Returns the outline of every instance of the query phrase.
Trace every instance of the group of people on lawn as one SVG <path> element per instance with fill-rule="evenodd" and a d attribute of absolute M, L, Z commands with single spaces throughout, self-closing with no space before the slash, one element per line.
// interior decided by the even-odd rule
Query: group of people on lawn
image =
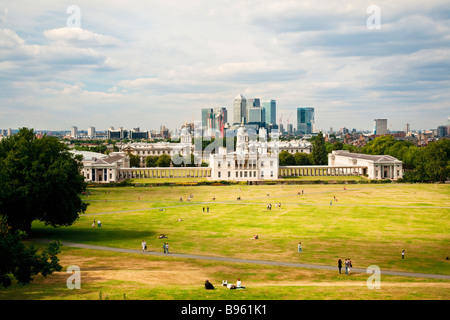
<path fill-rule="evenodd" d="M 237 278 L 236 285 L 233 284 L 228 282 L 227 280 L 223 280 L 222 282 L 222 286 L 226 286 L 229 289 L 245 289 L 245 288 L 242 284 L 239 278 Z M 208 290 L 215 289 L 211 282 L 207 279 L 205 282 L 205 289 Z"/>

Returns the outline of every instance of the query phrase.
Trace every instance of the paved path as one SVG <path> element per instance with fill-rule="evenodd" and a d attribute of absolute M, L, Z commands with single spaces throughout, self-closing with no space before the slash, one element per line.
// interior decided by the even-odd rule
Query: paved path
<path fill-rule="evenodd" d="M 161 252 L 142 252 L 142 250 L 119 248 L 84 244 L 67 242 L 60 242 L 64 246 L 96 250 L 100 250 L 116 252 L 129 253 L 148 255 L 193 259 L 206 260 L 210 260 L 227 262 L 259 264 L 265 265 L 280 266 L 317 269 L 338 271 L 338 268 L 330 266 L 309 264 L 284 262 L 275 261 L 257 260 L 244 259 L 225 257 L 175 253 L 165 254 Z M 405 272 L 380 270 L 382 275 L 390 275 L 422 278 L 443 279 L 450 280 L 450 276 L 446 275 L 429 274 Z M 366 269 L 352 268 L 352 273 L 366 273 Z M 47 239 L 29 239 L 30 241 L 47 243 L 51 241 Z"/>

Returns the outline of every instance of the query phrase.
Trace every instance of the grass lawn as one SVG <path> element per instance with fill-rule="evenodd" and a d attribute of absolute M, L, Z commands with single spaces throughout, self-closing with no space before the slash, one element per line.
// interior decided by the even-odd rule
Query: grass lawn
<path fill-rule="evenodd" d="M 71 227 L 53 229 L 35 221 L 32 236 L 81 243 L 139 250 L 141 241 L 145 238 L 150 251 L 162 251 L 162 242 L 170 242 L 171 252 L 251 259 L 318 264 L 335 266 L 338 259 L 351 258 L 355 269 L 376 265 L 382 270 L 428 273 L 449 275 L 450 236 L 449 207 L 450 186 L 433 184 L 389 184 L 377 185 L 353 184 L 345 185 L 200 186 L 91 188 L 89 197 L 82 198 L 90 204 L 86 213 Z M 78 265 L 90 275 L 84 287 L 76 293 L 65 288 L 65 272 L 37 279 L 31 285 L 22 288 L 16 285 L 7 292 L 0 290 L 0 298 L 63 299 L 98 299 L 99 291 L 113 299 L 121 299 L 124 293 L 131 299 L 449 299 L 450 280 L 443 280 L 382 276 L 382 290 L 370 290 L 366 287 L 367 273 L 347 277 L 331 271 L 232 263 L 94 251 L 64 247 L 60 257 L 63 266 Z M 222 280 L 234 281 L 239 276 L 249 288 L 244 291 L 227 290 L 219 286 Z M 202 285 L 207 277 L 218 289 L 207 293 Z M 103 228 L 90 228 L 93 220 L 102 220 Z M 297 253 L 297 242 L 302 242 L 303 253 Z M 168 235 L 168 239 L 156 239 L 162 233 Z M 405 260 L 400 259 L 402 249 L 406 250 Z M 61 293 L 49 294 L 55 290 L 61 287 Z M 255 234 L 259 234 L 259 240 L 250 239 Z M 203 207 L 209 207 L 209 212 L 203 212 Z M 266 209 L 271 202 L 272 210 Z M 281 203 L 281 208 L 274 206 Z"/>

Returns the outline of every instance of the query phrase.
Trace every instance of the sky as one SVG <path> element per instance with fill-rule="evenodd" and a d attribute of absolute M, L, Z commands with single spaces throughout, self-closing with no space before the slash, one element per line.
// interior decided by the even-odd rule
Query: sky
<path fill-rule="evenodd" d="M 240 1 L 204 0 L 128 1 L 42 0 L 38 1 L 0 0 L 0 129 L 28 127 L 38 130 L 69 130 L 73 125 L 84 131 L 91 125 L 101 132 L 109 127 L 139 128 L 143 130 L 159 130 L 161 124 L 175 130 L 187 122 L 201 121 L 201 108 L 226 107 L 231 120 L 234 97 L 240 94 L 247 98 L 274 99 L 277 103 L 277 119 L 296 125 L 298 107 L 315 107 L 316 128 L 324 130 L 345 128 L 371 131 L 374 119 L 387 118 L 389 130 L 404 130 L 408 122 L 412 130 L 424 130 L 447 124 L 447 118 L 450 114 L 450 4 L 448 0 L 411 1 L 328 1 L 322 0 L 300 1 L 270 1 L 260 0 Z"/>

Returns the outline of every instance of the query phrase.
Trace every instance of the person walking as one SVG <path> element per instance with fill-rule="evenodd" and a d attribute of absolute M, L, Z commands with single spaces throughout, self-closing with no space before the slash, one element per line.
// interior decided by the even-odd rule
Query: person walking
<path fill-rule="evenodd" d="M 405 250 L 403 250 L 402 253 L 402 259 L 404 259 L 405 254 Z"/>
<path fill-rule="evenodd" d="M 349 266 L 348 261 L 346 258 L 344 262 L 345 271 L 348 276 L 349 273 Z"/>
<path fill-rule="evenodd" d="M 348 274 L 350 274 L 352 266 L 351 259 L 348 259 Z"/>
<path fill-rule="evenodd" d="M 203 214 L 205 211 L 205 207 L 203 207 Z"/>
<path fill-rule="evenodd" d="M 166 243 L 166 253 L 169 254 L 169 245 L 170 244 Z"/>
<path fill-rule="evenodd" d="M 299 242 L 298 245 L 298 252 L 301 253 L 302 251 L 301 242 Z"/>
<path fill-rule="evenodd" d="M 207 209 L 207 213 L 209 213 L 209 206 L 207 206 L 206 209 Z"/>
<path fill-rule="evenodd" d="M 143 239 L 141 244 L 142 246 L 142 250 L 144 253 L 147 249 L 146 241 L 144 240 Z"/>
<path fill-rule="evenodd" d="M 342 264 L 342 260 L 340 259 L 339 258 L 338 263 L 339 274 L 341 274 Z"/>
<path fill-rule="evenodd" d="M 163 244 L 164 253 L 166 253 L 166 243 Z"/>

